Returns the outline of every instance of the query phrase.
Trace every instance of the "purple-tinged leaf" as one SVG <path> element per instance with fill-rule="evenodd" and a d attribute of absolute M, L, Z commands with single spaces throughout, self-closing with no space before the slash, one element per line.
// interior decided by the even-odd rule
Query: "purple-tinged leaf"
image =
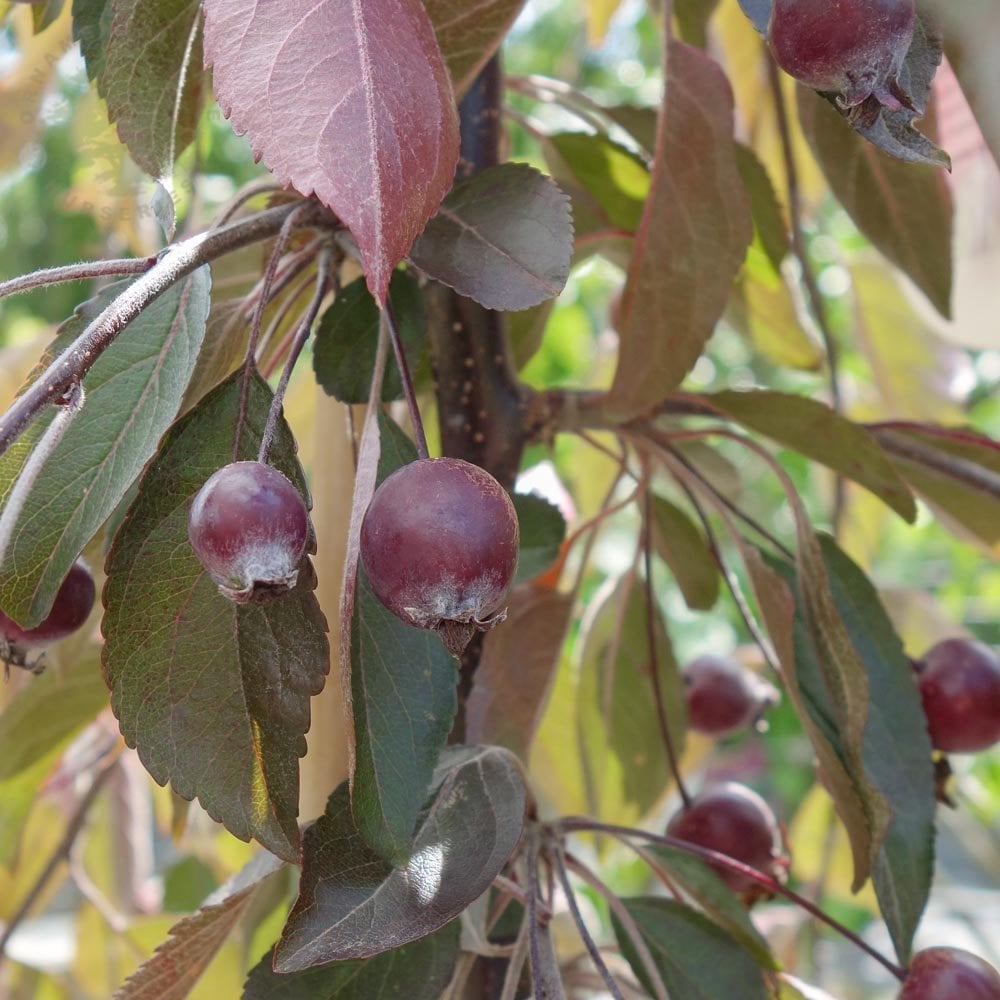
<path fill-rule="evenodd" d="M 634 416 L 657 404 L 680 383 L 702 352 L 729 300 L 734 280 L 752 236 L 749 200 L 737 167 L 733 134 L 733 97 L 728 81 L 719 67 L 700 50 L 674 41 L 669 45 L 664 101 L 658 128 L 651 189 L 632 256 L 618 324 L 620 341 L 618 365 L 608 403 L 621 416 Z"/>
<path fill-rule="evenodd" d="M 200 110 L 203 69 L 200 0 L 111 0 L 113 19 L 98 86 L 108 105 L 108 115 L 134 160 L 155 178 L 170 177 L 177 157 L 193 140 Z"/>
<path fill-rule="evenodd" d="M 241 1000 L 402 1000 L 438 1000 L 451 978 L 460 949 L 460 922 L 454 920 L 435 933 L 414 942 L 367 959 L 336 963 L 292 974 L 277 974 L 272 967 L 272 955 L 269 951 L 251 972 Z"/>
<path fill-rule="evenodd" d="M 206 810 L 242 840 L 254 838 L 278 856 L 295 862 L 299 860 L 298 797 L 298 758 L 305 754 L 310 698 L 322 689 L 329 663 L 326 623 L 313 593 L 315 578 L 308 557 L 300 565 L 298 586 L 270 604 L 238 606 L 223 597 L 189 546 L 187 525 L 189 504 L 208 476 L 232 460 L 235 437 L 240 460 L 256 458 L 272 392 L 255 372 L 251 377 L 246 409 L 241 408 L 242 369 L 210 393 L 169 431 L 146 473 L 107 558 L 104 670 L 123 735 L 157 782 L 168 782 L 183 799 L 197 796 Z M 270 460 L 308 496 L 290 431 L 281 422 Z"/>
<path fill-rule="evenodd" d="M 553 181 L 526 164 L 508 163 L 485 170 L 456 186 L 413 246 L 409 257 L 423 272 L 492 310 L 519 310 L 529 308 L 560 293 L 568 277 L 573 244 L 573 227 L 568 198 Z"/>
<path fill-rule="evenodd" d="M 156 450 L 161 436 L 174 420 L 195 367 L 204 336 L 211 282 L 208 268 L 204 266 L 169 289 L 135 318 L 94 364 L 82 383 L 87 394 L 82 416 L 71 424 L 43 467 L 15 523 L 0 579 L 0 598 L 6 613 L 23 625 L 33 626 L 45 618 L 71 565 L 114 512 Z M 88 323 L 126 289 L 127 282 L 113 284 L 80 307 L 61 329 L 32 375 L 36 376 L 81 333 Z M 32 449 L 54 416 L 50 412 L 35 422 L 0 459 L 0 496 L 8 496 Z"/>
<path fill-rule="evenodd" d="M 403 259 L 452 184 L 458 157 L 458 122 L 451 82 L 429 19 L 421 0 L 291 0 L 263 5 L 253 0 L 205 0 L 205 51 L 219 102 L 238 134 L 248 134 L 253 150 L 283 184 L 290 185 L 304 195 L 314 194 L 349 227 L 360 250 L 370 290 L 379 302 L 385 301 L 393 268 Z"/>
<path fill-rule="evenodd" d="M 305 833 L 300 891 L 275 951 L 274 968 L 280 973 L 296 972 L 334 961 L 369 957 L 407 944 L 440 929 L 487 889 L 511 856 L 521 836 L 527 797 L 519 764 L 509 752 L 492 746 L 446 749 L 434 775 L 409 862 L 402 868 L 392 868 L 367 846 L 352 821 L 346 783 L 333 792 L 323 816 Z"/>
<path fill-rule="evenodd" d="M 424 5 L 436 32 L 438 43 L 451 75 L 456 93 L 460 95 L 466 91 L 478 72 L 498 47 L 524 5 L 526 0 L 424 0 Z"/>
<path fill-rule="evenodd" d="M 511 594 L 505 627 L 496 629 L 485 636 L 480 661 L 466 708 L 466 735 L 470 742 L 502 745 L 526 760 L 549 696 L 572 611 L 572 596 L 526 584 L 516 588 Z"/>
<path fill-rule="evenodd" d="M 943 316 L 950 316 L 952 283 L 952 201 L 944 174 L 934 167 L 902 162 L 887 156 L 854 132 L 833 107 L 815 93 L 800 87 L 798 93 L 799 117 L 804 133 L 835 195 L 862 233 L 893 263 L 900 267 L 919 287 Z"/>
<path fill-rule="evenodd" d="M 282 863 L 272 855 L 262 853 L 247 864 L 243 870 L 211 896 L 198 911 L 178 922 L 169 932 L 169 937 L 129 978 L 115 993 L 112 1000 L 184 1000 L 215 956 L 266 880 L 275 875 L 282 867 Z"/>

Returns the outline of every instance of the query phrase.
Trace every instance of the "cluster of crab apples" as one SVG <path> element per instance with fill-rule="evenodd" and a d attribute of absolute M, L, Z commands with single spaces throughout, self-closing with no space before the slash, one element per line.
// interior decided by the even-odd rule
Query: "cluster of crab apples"
<path fill-rule="evenodd" d="M 418 460 L 392 473 L 376 490 L 361 525 L 360 558 L 373 589 L 386 608 L 413 627 L 436 631 L 457 656 L 475 631 L 488 629 L 504 619 L 504 601 L 516 569 L 519 536 L 517 516 L 508 493 L 490 474 L 465 461 L 447 458 Z M 257 462 L 236 462 L 215 472 L 196 495 L 189 511 L 189 539 L 195 555 L 225 597 L 238 604 L 275 600 L 295 586 L 311 535 L 306 503 L 291 481 L 273 467 Z M 769 885 L 784 875 L 787 865 L 777 819 L 766 801 L 745 785 L 730 782 L 709 788 L 690 800 L 667 824 L 667 835 L 725 856 L 736 864 L 712 863 L 721 877 L 746 903 L 770 894 Z M 914 666 L 934 748 L 947 753 L 975 752 L 1000 742 L 1000 660 L 989 646 L 962 637 L 935 644 Z M 773 685 L 732 659 L 711 655 L 695 658 L 684 670 L 689 727 L 717 738 L 755 724 L 780 695 Z M 898 1000 L 1000 1000 L 1000 975 L 983 960 L 958 949 L 934 948 L 916 954 Z M 48 618 L 27 630 L 0 612 L 0 629 L 10 661 L 65 637 L 85 624 L 95 601 L 95 587 L 89 568 L 78 560 L 60 588 Z"/>

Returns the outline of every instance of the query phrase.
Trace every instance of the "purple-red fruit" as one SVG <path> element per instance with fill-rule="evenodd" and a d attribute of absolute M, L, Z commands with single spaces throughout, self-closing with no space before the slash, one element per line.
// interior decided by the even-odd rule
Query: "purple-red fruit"
<path fill-rule="evenodd" d="M 96 593 L 95 583 L 89 569 L 82 560 L 76 560 L 57 591 L 51 611 L 43 621 L 33 628 L 24 629 L 0 611 L 0 636 L 7 641 L 9 646 L 24 650 L 47 645 L 62 639 L 77 631 L 86 621 L 94 604 Z"/>
<path fill-rule="evenodd" d="M 898 75 L 912 40 L 916 22 L 915 0 L 773 0 L 768 32 L 768 41 L 775 60 L 788 74 L 815 90 L 835 94 L 841 107 L 846 109 L 856 107 L 872 97 L 890 110 L 915 109 L 910 97 L 900 86 Z"/>
<path fill-rule="evenodd" d="M 277 469 L 259 462 L 245 461 L 231 464 L 220 469 L 209 478 L 196 496 L 189 512 L 189 540 L 196 555 L 224 595 L 236 603 L 264 602 L 290 590 L 296 584 L 299 566 L 309 540 L 309 521 L 306 506 L 294 485 Z"/>
<path fill-rule="evenodd" d="M 735 731 L 756 721 L 766 709 L 778 702 L 780 695 L 774 686 L 730 658 L 708 654 L 697 657 L 684 667 L 683 674 L 686 690 L 688 724 L 691 729 L 713 736 L 721 736 Z"/>
<path fill-rule="evenodd" d="M 897 1000 L 1000 1000 L 1000 975 L 995 968 L 979 957 L 961 949 L 946 947 L 936 947 L 917 952 L 912 961 Z"/>
<path fill-rule="evenodd" d="M 968 753 L 983 750 L 1000 740 L 1000 660 L 995 651 L 983 643 L 967 639 L 955 638 L 936 643 L 917 664 L 918 682 L 933 747 L 947 753 Z"/>
<path fill-rule="evenodd" d="M 361 527 L 360 554 L 366 574 L 377 597 L 393 614 L 417 628 L 437 630 L 452 653 L 459 656 L 476 630 L 486 630 L 505 618 L 504 599 L 516 571 L 520 530 L 512 501 L 500 483 L 480 467 L 454 458 L 417 460 L 393 472 L 376 490 Z"/>
<path fill-rule="evenodd" d="M 781 839 L 777 820 L 765 800 L 746 786 L 732 782 L 727 782 L 700 794 L 673 816 L 666 829 L 667 835 L 726 855 L 773 878 L 779 878 L 785 867 L 780 848 Z M 712 866 L 733 891 L 750 901 L 768 893 L 766 888 L 751 877 L 713 862 Z"/>

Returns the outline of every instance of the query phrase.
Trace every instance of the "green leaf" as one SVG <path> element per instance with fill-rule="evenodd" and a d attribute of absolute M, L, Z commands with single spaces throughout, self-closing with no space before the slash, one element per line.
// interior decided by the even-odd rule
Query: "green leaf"
<path fill-rule="evenodd" d="M 155 452 L 159 440 L 177 414 L 201 346 L 209 304 L 210 279 L 208 269 L 201 268 L 166 291 L 134 320 L 92 366 L 83 383 L 87 395 L 83 411 L 71 424 L 43 468 L 17 520 L 0 577 L 0 601 L 7 614 L 23 625 L 34 626 L 45 618 L 70 567 L 112 513 Z M 62 329 L 39 364 L 46 367 L 126 286 L 119 282 L 82 306 Z M 35 421 L 0 460 L 0 489 L 6 499 L 32 448 L 53 417 L 46 415 Z"/>
<path fill-rule="evenodd" d="M 133 159 L 154 178 L 171 176 L 177 158 L 194 138 L 200 109 L 203 80 L 203 62 L 200 0 L 110 0 L 114 16 L 98 86 L 107 103 L 109 117 Z"/>
<path fill-rule="evenodd" d="M 865 669 L 870 698 L 869 710 L 861 745 L 861 773 L 850 763 L 848 750 L 816 651 L 826 649 L 807 624 L 801 601 L 795 617 L 794 634 L 797 679 L 813 721 L 846 764 L 862 799 L 869 799 L 873 790 L 882 797 L 891 815 L 883 837 L 874 839 L 871 857 L 876 894 L 901 961 L 907 963 L 912 938 L 928 895 L 933 866 L 933 821 L 935 800 L 930 745 L 925 719 L 910 663 L 871 583 L 830 538 L 822 536 L 821 549 L 836 610 Z M 790 584 L 795 582 L 794 572 L 788 564 L 770 560 Z"/>
<path fill-rule="evenodd" d="M 637 925 L 672 1000 L 705 1000 L 709 998 L 738 998 L 742 1000 L 767 1000 L 768 993 L 761 969 L 750 952 L 702 914 L 675 901 L 650 897 L 622 899 L 623 905 Z M 638 979 L 648 991 L 653 992 L 642 962 L 618 919 L 612 913 L 612 920 L 620 948 Z"/>
<path fill-rule="evenodd" d="M 645 593 L 642 583 L 631 575 L 609 583 L 595 596 L 581 626 L 577 700 L 590 807 L 594 815 L 622 821 L 618 811 L 629 804 L 638 819 L 656 803 L 669 786 L 671 778 L 660 730 L 652 680 Z M 683 684 L 661 613 L 654 609 L 657 660 L 668 723 L 677 754 L 683 753 L 686 716 Z"/>
<path fill-rule="evenodd" d="M 893 817 L 874 863 L 873 879 L 880 906 L 902 965 L 909 964 L 913 937 L 928 897 L 933 873 L 935 795 L 932 752 L 923 709 L 911 664 L 874 588 L 865 574 L 841 551 L 831 537 L 821 536 L 821 545 L 834 599 L 854 644 L 868 671 L 871 706 L 863 744 L 863 760 L 872 780 L 887 800 Z"/>
<path fill-rule="evenodd" d="M 322 317 L 315 336 L 313 364 L 317 380 L 326 393 L 345 403 L 367 403 L 371 385 L 380 320 L 380 312 L 362 277 L 344 287 Z M 416 280 L 407 273 L 397 270 L 392 277 L 389 295 L 409 367 L 416 370 L 424 348 L 426 319 L 422 293 Z M 390 361 L 385 374 L 382 395 L 383 401 L 397 400 L 403 396 L 400 374 L 394 362 Z"/>
<path fill-rule="evenodd" d="M 169 936 L 114 994 L 112 1000 L 183 1000 L 191 991 L 248 908 L 265 881 L 277 874 L 283 865 L 273 856 L 262 853 L 253 859 L 245 868 L 207 900 L 197 912 L 181 920 L 170 929 Z"/>
<path fill-rule="evenodd" d="M 542 497 L 534 494 L 513 494 L 512 498 L 520 527 L 520 543 L 515 583 L 523 583 L 536 577 L 551 567 L 558 558 L 566 533 L 566 523 L 557 507 Z"/>
<path fill-rule="evenodd" d="M 727 79 L 716 63 L 698 49 L 673 42 L 667 59 L 668 73 L 650 190 L 628 273 L 618 325 L 620 340 L 618 363 L 609 398 L 609 409 L 621 417 L 635 416 L 656 405 L 680 384 L 701 354 L 729 300 L 734 280 L 752 236 L 749 201 L 737 168 L 734 143 L 732 93 Z"/>
<path fill-rule="evenodd" d="M 43 783 L 55 767 L 66 746 L 67 740 L 48 748 L 47 752 L 24 769 L 10 777 L 0 781 L 0 799 L 3 803 L 3 808 L 0 812 L 0 868 L 12 868 L 17 857 L 29 815 L 38 801 Z"/>
<path fill-rule="evenodd" d="M 638 230 L 651 183 L 649 169 L 642 158 L 602 134 L 573 132 L 553 134 L 544 141 L 543 148 L 558 180 L 566 180 L 568 193 L 580 189 L 588 195 L 588 201 L 599 207 L 601 226 L 633 233 Z M 558 156 L 548 155 L 550 145 Z M 578 226 L 577 234 L 582 235 L 582 227 Z"/>
<path fill-rule="evenodd" d="M 790 249 L 790 238 L 783 211 L 766 168 L 750 147 L 737 142 L 735 149 L 737 166 L 748 193 L 755 232 L 768 259 L 776 272 Z"/>
<path fill-rule="evenodd" d="M 61 746 L 93 719 L 109 702 L 95 649 L 91 648 L 90 655 L 77 655 L 62 669 L 51 669 L 36 677 L 7 704 L 0 716 L 0 782 L 16 776 L 48 756 L 53 747 Z"/>
<path fill-rule="evenodd" d="M 559 294 L 568 279 L 573 243 L 573 227 L 569 199 L 552 180 L 524 163 L 506 163 L 483 171 L 456 185 L 413 245 L 408 257 L 425 273 L 491 310 L 525 310 Z"/>
<path fill-rule="evenodd" d="M 112 0 L 73 0 L 72 8 L 73 30 L 73 38 L 80 43 L 82 54 L 84 58 L 88 77 L 92 81 L 100 80 L 104 70 L 106 55 L 110 39 L 113 17 Z"/>
<path fill-rule="evenodd" d="M 404 865 L 410 856 L 416 823 L 441 751 L 451 729 L 456 708 L 457 665 L 436 634 L 410 626 L 386 609 L 373 593 L 363 567 L 359 563 L 351 638 L 351 685 L 355 740 L 352 809 L 359 832 L 376 852 L 392 864 Z M 379 483 L 401 466 L 417 459 L 414 444 L 390 418 L 380 414 L 381 450 L 378 469 Z"/>
<path fill-rule="evenodd" d="M 297 972 L 334 961 L 369 957 L 407 944 L 442 928 L 487 889 L 504 866 L 519 841 L 523 827 L 526 793 L 517 759 L 501 748 L 449 748 L 443 753 L 432 782 L 430 798 L 421 818 L 411 859 L 405 868 L 393 869 L 366 845 L 351 819 L 347 784 L 341 785 L 329 799 L 325 813 L 305 834 L 299 895 L 275 951 L 274 969 L 281 973 Z"/>
<path fill-rule="evenodd" d="M 1000 543 L 1000 444 L 971 430 L 914 424 L 907 426 L 888 426 L 877 428 L 874 432 L 902 475 L 939 515 L 945 524 L 968 532 L 995 551 Z"/>
<path fill-rule="evenodd" d="M 751 921 L 747 908 L 714 870 L 703 860 L 679 848 L 651 844 L 646 847 L 646 851 L 660 861 L 674 883 L 682 889 L 709 918 L 751 953 L 762 968 L 777 969 L 778 965 L 767 942 Z"/>
<path fill-rule="evenodd" d="M 704 536 L 683 510 L 661 497 L 653 495 L 651 499 L 652 539 L 656 552 L 670 568 L 688 606 L 693 610 L 707 610 L 714 606 L 719 594 L 719 575 L 717 565 Z"/>
<path fill-rule="evenodd" d="M 330 662 L 325 622 L 313 592 L 316 579 L 307 556 L 300 567 L 298 587 L 271 603 L 238 606 L 222 596 L 188 544 L 188 506 L 212 472 L 232 461 L 234 437 L 241 461 L 256 458 L 272 395 L 256 371 L 250 377 L 245 409 L 241 405 L 242 369 L 223 382 L 170 430 L 146 473 L 107 559 L 104 670 L 123 735 L 157 782 L 168 782 L 183 799 L 197 796 L 206 810 L 242 840 L 254 838 L 281 858 L 298 861 L 298 760 L 306 751 L 304 735 L 309 727 L 309 698 L 321 691 Z M 308 496 L 290 430 L 281 420 L 269 459 Z"/>
<path fill-rule="evenodd" d="M 281 975 L 272 971 L 272 953 L 267 953 L 250 973 L 241 1000 L 403 1000 L 438 1000 L 450 980 L 459 953 L 460 921 L 453 920 L 435 933 L 414 942 L 367 959 L 335 963 L 301 972 Z"/>
<path fill-rule="evenodd" d="M 916 506 L 912 494 L 875 438 L 864 428 L 845 419 L 825 404 L 809 397 L 766 390 L 727 391 L 706 397 L 710 402 L 748 428 L 762 434 L 848 477 L 871 491 L 911 524 L 916 516 Z"/>
<path fill-rule="evenodd" d="M 834 108 L 813 92 L 799 88 L 799 116 L 805 135 L 834 193 L 857 227 L 890 261 L 902 269 L 928 297 L 936 309 L 947 318 L 951 313 L 952 271 L 952 202 L 946 179 L 938 168 L 901 162 L 882 153 L 850 128 Z"/>

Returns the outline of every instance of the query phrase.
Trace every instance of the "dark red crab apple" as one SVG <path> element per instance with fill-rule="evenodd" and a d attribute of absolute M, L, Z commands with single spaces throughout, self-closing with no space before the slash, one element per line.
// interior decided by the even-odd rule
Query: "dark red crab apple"
<path fill-rule="evenodd" d="M 667 835 L 726 855 L 767 875 L 777 878 L 785 867 L 780 848 L 780 831 L 774 814 L 763 798 L 743 784 L 727 782 L 705 791 L 693 798 L 689 806 L 676 813 L 667 825 Z M 768 892 L 750 877 L 718 865 L 712 865 L 732 890 L 750 901 Z"/>
<path fill-rule="evenodd" d="M 1000 740 L 1000 659 L 992 648 L 980 642 L 962 638 L 953 638 L 937 643 L 916 663 L 919 686 L 932 744 L 936 749 L 948 753 L 969 753 L 984 750 Z"/>
<path fill-rule="evenodd" d="M 689 728 L 715 737 L 729 734 L 756 721 L 766 709 L 778 702 L 780 695 L 775 687 L 731 658 L 708 654 L 696 658 L 685 666 L 682 673 L 685 684 Z"/>
<path fill-rule="evenodd" d="M 277 469 L 259 462 L 245 461 L 224 466 L 212 475 L 197 494 L 189 511 L 189 540 L 196 555 L 224 595 L 237 603 L 264 602 L 294 588 L 309 536 L 308 512 L 301 496 L 292 483 Z"/>
<path fill-rule="evenodd" d="M 914 108 L 911 98 L 900 86 L 898 75 L 912 40 L 916 22 L 915 0 L 773 0 L 768 32 L 768 42 L 777 63 L 790 75 L 813 89 L 837 95 L 837 102 L 845 109 L 856 107 L 871 97 L 889 109 Z"/>
<path fill-rule="evenodd" d="M 988 963 L 974 954 L 961 949 L 946 947 L 936 947 L 917 952 L 912 961 L 897 1000 L 1000 1000 L 1000 974 Z"/>
<path fill-rule="evenodd" d="M 377 488 L 361 525 L 360 556 L 374 593 L 391 612 L 417 628 L 437 630 L 452 653 L 459 656 L 476 630 L 487 630 L 506 616 L 502 606 L 516 569 L 519 537 L 517 516 L 510 497 L 498 481 L 478 466 L 453 458 L 417 460 L 395 471 Z"/>
<path fill-rule="evenodd" d="M 26 629 L 18 625 L 6 615 L 0 612 L 0 634 L 14 650 L 26 650 L 48 645 L 64 638 L 78 630 L 86 621 L 94 604 L 96 593 L 95 583 L 88 567 L 82 560 L 76 560 L 57 591 L 51 611 L 45 619 L 35 627 Z"/>

